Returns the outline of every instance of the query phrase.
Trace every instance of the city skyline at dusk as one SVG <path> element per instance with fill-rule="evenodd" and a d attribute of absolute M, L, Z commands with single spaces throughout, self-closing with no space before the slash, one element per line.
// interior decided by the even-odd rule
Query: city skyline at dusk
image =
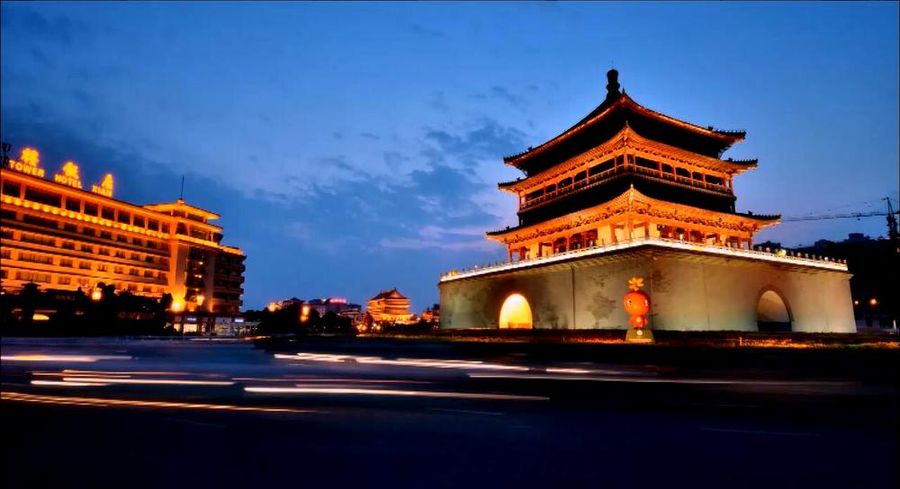
<path fill-rule="evenodd" d="M 71 158 L 80 164 L 84 182 L 98 182 L 107 171 L 115 174 L 117 198 L 141 204 L 176 199 L 184 176 L 186 202 L 218 212 L 230 242 L 247 252 L 244 308 L 260 308 L 274 298 L 344 296 L 358 303 L 394 286 L 411 298 L 415 313 L 437 301 L 437 279 L 445 270 L 505 259 L 506 249 L 485 239 L 484 232 L 515 224 L 516 199 L 497 190 L 496 184 L 522 175 L 501 159 L 558 135 L 603 101 L 606 70 L 615 66 L 626 93 L 642 104 L 678 118 L 726 130 L 747 130 L 747 138 L 723 155 L 737 159 L 759 158 L 759 169 L 736 178 L 737 210 L 790 216 L 883 210 L 882 197 L 897 198 L 898 124 L 897 4 L 680 5 L 658 4 L 344 4 L 224 4 L 212 9 L 202 4 L 2 4 L 2 137 L 15 147 L 36 146 L 49 173 Z M 845 237 L 850 232 L 885 235 L 884 218 L 783 223 L 758 236 L 792 245 Z"/>

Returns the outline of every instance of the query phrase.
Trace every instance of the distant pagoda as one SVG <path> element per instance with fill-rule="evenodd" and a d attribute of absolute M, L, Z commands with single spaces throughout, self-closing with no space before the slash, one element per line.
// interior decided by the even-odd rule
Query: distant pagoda
<path fill-rule="evenodd" d="M 723 131 L 691 124 L 645 108 L 619 89 L 617 70 L 608 71 L 607 95 L 603 102 L 579 122 L 551 140 L 517 155 L 505 157 L 504 162 L 521 170 L 526 177 L 498 184 L 501 190 L 516 194 L 519 199 L 519 225 L 487 233 L 487 238 L 506 245 L 510 261 L 530 259 L 597 245 L 608 245 L 635 239 L 659 238 L 745 249 L 751 249 L 754 234 L 764 227 L 778 223 L 780 216 L 736 213 L 732 181 L 734 176 L 757 166 L 757 160 L 738 161 L 720 158 L 728 148 L 745 137 L 744 131 Z"/>
<path fill-rule="evenodd" d="M 410 300 L 395 288 L 387 291 L 382 291 L 374 297 L 368 300 L 366 309 L 376 323 L 406 323 L 412 321 L 413 315 L 410 311 Z"/>

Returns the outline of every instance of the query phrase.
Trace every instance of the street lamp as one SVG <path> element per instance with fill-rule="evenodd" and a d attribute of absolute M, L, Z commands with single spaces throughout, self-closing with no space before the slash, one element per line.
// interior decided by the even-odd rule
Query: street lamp
<path fill-rule="evenodd" d="M 98 287 L 93 290 L 91 294 L 91 299 L 96 302 L 97 302 L 101 300 L 103 295 L 102 290 Z"/>

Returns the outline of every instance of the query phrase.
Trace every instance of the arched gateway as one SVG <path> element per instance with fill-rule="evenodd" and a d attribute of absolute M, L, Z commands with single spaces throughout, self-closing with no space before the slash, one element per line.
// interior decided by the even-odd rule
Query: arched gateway
<path fill-rule="evenodd" d="M 759 331 L 769 332 L 774 331 L 791 331 L 791 325 L 792 319 L 788 308 L 782 296 L 773 290 L 769 289 L 763 292 L 758 299 L 757 308 L 757 323 Z"/>
<path fill-rule="evenodd" d="M 504 302 L 501 308 L 499 322 L 499 328 L 504 329 L 532 329 L 532 314 L 530 306 L 524 296 L 520 294 L 511 294 Z"/>

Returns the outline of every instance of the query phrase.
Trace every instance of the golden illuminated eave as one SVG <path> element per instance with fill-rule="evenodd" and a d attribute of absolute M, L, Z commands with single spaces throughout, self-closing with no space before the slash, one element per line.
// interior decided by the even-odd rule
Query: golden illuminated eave
<path fill-rule="evenodd" d="M 780 223 L 780 216 L 753 216 L 712 211 L 695 207 L 653 199 L 632 188 L 619 196 L 605 203 L 581 211 L 528 226 L 511 228 L 487 233 L 486 238 L 506 245 L 531 240 L 584 226 L 602 223 L 612 219 L 621 221 L 630 218 L 634 220 L 661 220 L 721 229 L 729 229 L 753 234 L 766 227 Z"/>
<path fill-rule="evenodd" d="M 595 116 L 582 121 L 561 134 L 537 147 L 520 154 L 503 159 L 505 163 L 511 166 L 518 167 L 525 161 L 567 140 L 587 127 L 595 124 L 607 117 L 612 111 L 621 106 L 627 106 L 642 114 L 692 132 L 717 139 L 731 144 L 743 140 L 746 135 L 741 131 L 729 132 L 717 131 L 674 118 L 647 108 L 637 103 L 626 94 L 621 94 L 617 100 Z"/>
<path fill-rule="evenodd" d="M 190 213 L 211 220 L 220 219 L 219 215 L 210 211 L 185 203 L 183 200 L 179 199 L 178 201 L 169 203 L 149 204 L 142 206 L 145 208 L 164 213 L 168 213 L 174 211 L 178 211 Z"/>
<path fill-rule="evenodd" d="M 714 172 L 725 177 L 733 176 L 756 167 L 756 163 L 744 164 L 705 156 L 643 137 L 626 124 L 615 136 L 588 151 L 568 159 L 547 169 L 523 179 L 499 184 L 499 189 L 516 195 L 527 192 L 553 182 L 569 173 L 573 174 L 588 168 L 593 164 L 604 159 L 619 156 L 627 153 L 668 164 L 696 167 Z"/>

